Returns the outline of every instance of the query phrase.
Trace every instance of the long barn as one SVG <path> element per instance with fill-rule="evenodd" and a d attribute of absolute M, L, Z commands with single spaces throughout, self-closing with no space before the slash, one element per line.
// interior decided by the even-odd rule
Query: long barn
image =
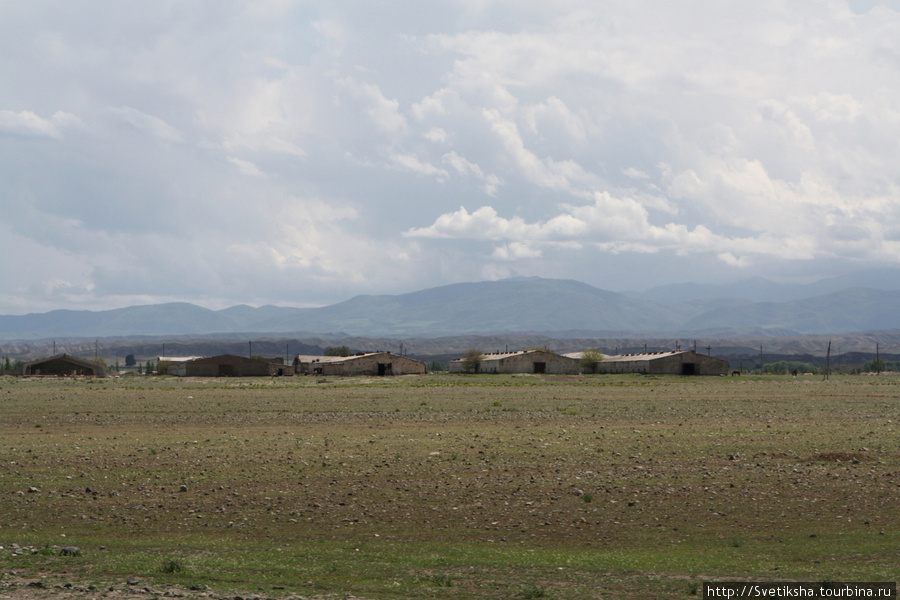
<path fill-rule="evenodd" d="M 597 363 L 594 372 L 611 374 L 619 373 L 667 374 L 682 375 L 725 375 L 729 373 L 729 364 L 726 360 L 700 354 L 693 351 L 664 351 L 606 356 L 601 362 Z M 583 354 L 579 352 L 565 355 L 580 360 Z"/>
<path fill-rule="evenodd" d="M 510 374 L 528 373 L 539 374 L 577 374 L 579 370 L 579 360 L 544 350 L 523 350 L 523 351 L 488 353 L 482 355 L 477 372 L 481 373 Z M 449 373 L 463 373 L 466 369 L 466 359 L 461 358 L 450 361 L 449 366 Z"/>
<path fill-rule="evenodd" d="M 167 374 L 184 377 L 234 377 L 271 376 L 284 374 L 284 365 L 271 360 L 250 358 L 227 354 L 208 357 L 185 357 L 186 360 L 174 360 L 170 357 L 167 369 Z"/>
<path fill-rule="evenodd" d="M 299 355 L 294 359 L 294 369 L 297 374 L 332 375 L 341 376 L 380 376 L 422 374 L 426 373 L 426 366 L 424 362 L 388 352 L 365 352 L 346 356 Z"/>
<path fill-rule="evenodd" d="M 106 369 L 103 364 L 86 359 L 72 356 L 65 354 L 58 355 L 29 362 L 23 366 L 22 374 L 26 376 L 83 376 L 106 377 Z"/>

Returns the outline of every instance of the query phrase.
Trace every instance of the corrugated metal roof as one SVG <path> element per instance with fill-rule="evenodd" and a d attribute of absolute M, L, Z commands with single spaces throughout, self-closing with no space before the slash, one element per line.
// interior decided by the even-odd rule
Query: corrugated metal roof
<path fill-rule="evenodd" d="M 304 355 L 299 355 L 296 357 L 299 362 L 310 363 L 338 363 L 374 355 L 383 354 L 391 354 L 388 352 L 367 352 L 345 356 Z"/>
<path fill-rule="evenodd" d="M 544 353 L 555 354 L 551 351 L 539 350 L 519 350 L 521 351 L 506 352 L 484 353 L 480 356 L 482 361 L 500 360 L 511 357 L 524 355 L 541 352 Z M 449 362 L 461 362 L 467 359 L 464 358 L 458 358 Z M 561 355 L 565 357 L 569 355 Z"/>
<path fill-rule="evenodd" d="M 604 354 L 603 362 L 632 361 L 642 361 L 663 358 L 690 353 L 692 351 L 660 351 L 658 352 L 653 352 L 626 354 L 610 355 Z M 573 352 L 563 355 L 571 358 L 580 359 L 584 356 L 584 352 Z"/>
<path fill-rule="evenodd" d="M 29 368 L 34 366 L 38 366 L 44 363 L 49 363 L 53 361 L 65 361 L 85 367 L 92 367 L 104 366 L 100 363 L 88 359 L 74 356 L 63 353 L 48 357 L 35 360 L 25 363 L 24 367 Z"/>

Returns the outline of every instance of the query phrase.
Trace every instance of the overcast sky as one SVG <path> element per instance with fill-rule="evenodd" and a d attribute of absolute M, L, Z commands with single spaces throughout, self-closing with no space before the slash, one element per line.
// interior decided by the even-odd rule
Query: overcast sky
<path fill-rule="evenodd" d="M 360 294 L 401 293 L 450 283 L 522 276 L 573 278 L 610 290 L 640 290 L 667 283 L 728 281 L 756 276 L 801 283 L 864 268 L 900 266 L 900 0 L 732 0 L 382 1 L 0 0 L 0 315 L 62 308 L 99 309 L 168 301 L 189 301 L 214 309 L 238 304 L 325 305 Z"/>

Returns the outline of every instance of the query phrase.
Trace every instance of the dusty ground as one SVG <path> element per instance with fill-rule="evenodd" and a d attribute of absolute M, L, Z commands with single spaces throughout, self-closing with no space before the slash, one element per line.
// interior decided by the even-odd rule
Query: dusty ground
<path fill-rule="evenodd" d="M 834 580 L 846 575 L 898 575 L 900 516 L 896 501 L 900 478 L 900 444 L 895 429 L 900 386 L 858 378 L 837 382 L 786 378 L 777 380 L 637 379 L 424 379 L 387 386 L 365 380 L 281 387 L 250 382 L 174 381 L 148 388 L 118 383 L 22 382 L 0 388 L 0 432 L 10 444 L 0 449 L 0 547 L 0 597 L 236 597 L 217 591 L 168 586 L 158 572 L 144 571 L 132 585 L 115 559 L 120 549 L 147 542 L 156 553 L 170 540 L 184 552 L 198 573 L 209 569 L 196 540 L 214 540 L 219 549 L 266 546 L 266 551 L 307 553 L 314 540 L 337 544 L 348 553 L 389 554 L 406 545 L 465 547 L 498 549 L 509 554 L 558 548 L 578 555 L 565 578 L 530 566 L 527 572 L 547 594 L 564 597 L 564 587 L 619 573 L 623 582 L 641 573 L 674 581 L 750 573 Z M 445 573 L 457 586 L 446 593 L 491 598 L 461 563 L 435 558 L 434 564 L 398 570 L 373 561 L 371 579 L 394 578 L 424 598 L 443 590 L 415 588 L 416 582 Z M 292 575 L 314 583 L 309 590 L 266 584 L 258 597 L 340 597 L 340 575 L 313 564 Z M 45 557 L 25 574 L 18 571 L 9 543 L 28 544 L 39 550 L 48 542 L 79 545 L 84 551 L 68 574 L 57 573 L 62 557 Z M 492 577 L 516 578 L 500 566 Z M 109 583 L 88 584 L 87 574 Z"/>

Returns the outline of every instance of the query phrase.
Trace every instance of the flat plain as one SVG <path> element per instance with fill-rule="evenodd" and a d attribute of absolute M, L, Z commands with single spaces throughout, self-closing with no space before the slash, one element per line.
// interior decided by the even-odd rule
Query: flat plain
<path fill-rule="evenodd" d="M 100 597 L 423 598 L 699 598 L 703 581 L 897 581 L 900 577 L 900 378 L 888 376 L 797 377 L 507 376 L 433 374 L 391 378 L 180 379 L 167 377 L 22 379 L 0 377 L 0 598 Z"/>

